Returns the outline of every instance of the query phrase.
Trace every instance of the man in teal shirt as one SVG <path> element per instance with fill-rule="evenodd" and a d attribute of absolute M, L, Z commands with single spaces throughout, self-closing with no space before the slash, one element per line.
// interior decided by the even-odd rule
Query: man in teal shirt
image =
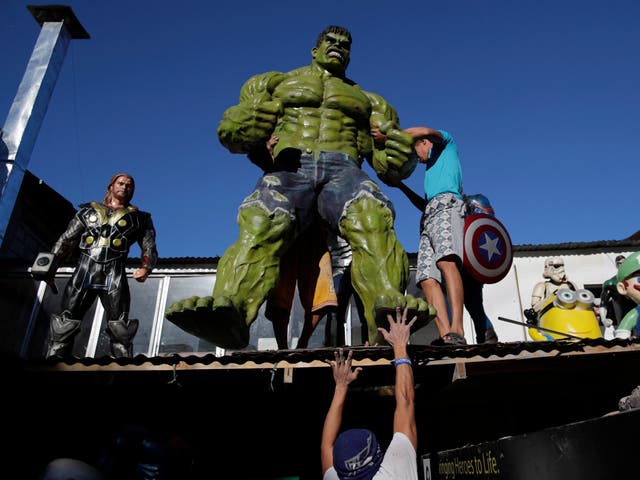
<path fill-rule="evenodd" d="M 444 344 L 465 344 L 463 322 L 463 287 L 460 269 L 462 264 L 465 208 L 463 194 L 461 166 L 456 145 L 451 135 L 444 131 L 421 126 L 405 129 L 414 139 L 414 149 L 419 162 L 426 165 L 424 181 L 425 198 L 427 202 L 424 214 L 417 261 L 416 282 L 423 291 L 428 302 L 436 308 L 437 314 L 435 321 Z M 444 283 L 451 313 L 451 319 L 448 314 L 442 283 Z"/>

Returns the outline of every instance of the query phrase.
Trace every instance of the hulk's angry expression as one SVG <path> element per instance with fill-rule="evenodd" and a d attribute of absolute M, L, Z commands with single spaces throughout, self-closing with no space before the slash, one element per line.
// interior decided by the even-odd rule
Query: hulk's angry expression
<path fill-rule="evenodd" d="M 324 35 L 324 39 L 317 46 L 313 48 L 311 52 L 314 62 L 333 74 L 337 76 L 343 76 L 350 61 L 351 39 L 346 35 L 333 32 L 329 32 Z"/>

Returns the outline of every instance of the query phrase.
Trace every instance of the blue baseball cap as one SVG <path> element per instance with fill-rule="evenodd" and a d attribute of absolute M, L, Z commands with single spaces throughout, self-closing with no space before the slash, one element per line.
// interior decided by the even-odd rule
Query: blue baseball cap
<path fill-rule="evenodd" d="M 378 471 L 383 458 L 383 454 L 378 443 L 374 433 L 365 429 L 352 429 L 342 432 L 337 438 L 333 448 L 334 466 L 340 480 L 370 480 Z"/>

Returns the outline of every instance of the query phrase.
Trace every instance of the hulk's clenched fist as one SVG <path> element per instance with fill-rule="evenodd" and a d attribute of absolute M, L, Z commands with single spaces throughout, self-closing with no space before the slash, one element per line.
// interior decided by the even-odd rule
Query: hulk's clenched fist
<path fill-rule="evenodd" d="M 260 146 L 264 145 L 271 135 L 275 128 L 277 120 L 282 113 L 282 103 L 278 100 L 259 103 L 233 106 L 224 113 L 218 132 L 221 143 L 234 153 L 247 153 Z"/>

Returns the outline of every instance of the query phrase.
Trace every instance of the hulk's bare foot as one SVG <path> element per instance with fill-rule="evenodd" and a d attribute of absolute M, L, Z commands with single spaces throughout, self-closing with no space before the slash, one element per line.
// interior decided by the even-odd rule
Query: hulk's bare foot
<path fill-rule="evenodd" d="M 168 320 L 186 332 L 210 342 L 222 348 L 237 349 L 246 347 L 249 342 L 249 328 L 246 324 L 245 320 L 238 310 L 232 303 L 230 299 L 224 297 L 218 298 L 214 303 L 214 298 L 210 296 L 204 297 L 193 296 L 179 301 L 173 304 L 167 309 L 165 316 Z"/>
<path fill-rule="evenodd" d="M 436 317 L 436 311 L 434 307 L 421 298 L 417 298 L 411 295 L 401 296 L 386 296 L 384 295 L 377 298 L 375 302 L 375 316 L 376 324 L 381 327 L 388 328 L 387 314 L 395 315 L 397 306 L 408 308 L 407 318 L 410 319 L 417 315 L 417 319 L 411 329 L 412 333 L 424 327 Z"/>

